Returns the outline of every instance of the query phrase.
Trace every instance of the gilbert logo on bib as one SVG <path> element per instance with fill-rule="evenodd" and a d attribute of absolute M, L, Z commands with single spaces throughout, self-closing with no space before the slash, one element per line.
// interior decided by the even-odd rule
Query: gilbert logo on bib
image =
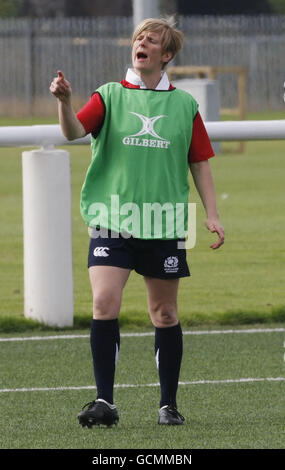
<path fill-rule="evenodd" d="M 142 122 L 142 127 L 140 131 L 136 133 L 129 136 L 124 137 L 122 141 L 124 145 L 127 145 L 148 147 L 164 149 L 167 149 L 171 142 L 158 135 L 154 128 L 154 125 L 159 119 L 167 117 L 166 115 L 162 115 L 154 116 L 149 118 L 143 115 L 133 112 L 129 112 L 138 117 Z M 148 135 L 154 138 L 153 139 L 145 138 L 140 138 L 146 135 Z"/>
<path fill-rule="evenodd" d="M 109 253 L 108 254 L 107 249 L 108 251 L 111 249 L 107 247 L 96 247 L 93 252 L 93 255 L 96 257 L 105 257 L 109 256 Z"/>

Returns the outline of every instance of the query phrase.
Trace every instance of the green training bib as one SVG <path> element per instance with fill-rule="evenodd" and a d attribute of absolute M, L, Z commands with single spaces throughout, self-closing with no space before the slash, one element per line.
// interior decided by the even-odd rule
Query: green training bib
<path fill-rule="evenodd" d="M 178 89 L 163 91 L 127 88 L 119 83 L 108 83 L 98 89 L 105 106 L 105 119 L 98 137 L 91 136 L 92 161 L 88 169 L 82 189 L 80 206 L 83 219 L 89 227 L 101 227 L 143 239 L 174 239 L 184 237 L 187 227 L 189 185 L 188 178 L 188 154 L 192 136 L 193 121 L 198 109 L 198 105 L 192 96 L 186 92 Z"/>

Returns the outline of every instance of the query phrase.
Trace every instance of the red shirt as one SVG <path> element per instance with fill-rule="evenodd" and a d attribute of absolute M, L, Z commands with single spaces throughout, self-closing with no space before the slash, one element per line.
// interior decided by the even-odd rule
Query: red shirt
<path fill-rule="evenodd" d="M 194 163 L 209 159 L 214 156 L 214 152 L 200 113 L 198 111 L 193 122 L 193 126 L 192 137 L 188 155 L 188 159 L 189 163 Z M 95 135 L 98 135 L 103 124 L 105 115 L 105 106 L 99 93 L 95 92 L 90 98 L 89 100 L 77 114 L 77 117 L 85 129 L 86 134 L 91 133 Z M 126 87 L 131 88 L 141 88 L 137 85 L 134 85 L 122 79 L 121 84 Z M 169 90 L 175 88 L 170 84 Z"/>

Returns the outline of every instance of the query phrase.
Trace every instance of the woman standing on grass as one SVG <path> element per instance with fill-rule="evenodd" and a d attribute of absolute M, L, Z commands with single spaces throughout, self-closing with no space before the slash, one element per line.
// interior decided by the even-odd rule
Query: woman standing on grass
<path fill-rule="evenodd" d="M 100 87 L 91 97 L 87 104 L 76 114 L 72 109 L 70 84 L 60 71 L 49 88 L 58 101 L 59 119 L 63 133 L 69 141 L 91 133 L 92 162 L 87 172 L 81 195 L 81 213 L 90 230 L 88 265 L 93 295 L 93 315 L 90 338 L 97 392 L 97 399 L 84 406 L 78 417 L 80 425 L 90 427 L 97 424 L 111 425 L 118 422 L 119 416 L 113 397 L 115 368 L 120 346 L 119 315 L 123 290 L 132 269 L 144 277 L 147 291 L 149 314 L 155 329 L 155 353 L 161 388 L 158 424 L 183 424 L 184 419 L 177 409 L 176 397 L 183 349 L 181 328 L 178 317 L 177 302 L 179 278 L 190 275 L 186 259 L 186 249 L 180 249 L 177 243 L 187 229 L 187 210 L 179 213 L 178 207 L 187 207 L 189 191 L 188 165 L 207 214 L 206 226 L 209 230 L 218 234 L 218 241 L 211 246 L 212 250 L 219 248 L 224 243 L 224 230 L 219 221 L 213 180 L 208 159 L 214 155 L 209 139 L 199 113 L 197 103 L 190 94 L 175 88 L 170 84 L 164 68 L 182 47 L 183 35 L 169 21 L 162 19 L 146 19 L 135 29 L 132 42 L 132 58 L 133 68 L 128 70 L 126 78 L 119 83 L 108 83 Z M 147 210 L 150 206 L 161 209 L 154 221 Z M 173 227 L 173 213 L 176 223 Z"/>

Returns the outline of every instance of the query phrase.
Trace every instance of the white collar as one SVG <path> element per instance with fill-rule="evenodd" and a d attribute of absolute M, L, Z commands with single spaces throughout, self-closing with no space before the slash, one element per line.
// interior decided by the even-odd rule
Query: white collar
<path fill-rule="evenodd" d="M 133 85 L 141 86 L 139 87 L 145 89 L 146 89 L 146 86 L 139 75 L 136 73 L 134 69 L 130 68 L 127 71 L 126 77 L 126 81 L 127 81 Z M 170 85 L 170 83 L 167 75 L 166 72 L 162 72 L 161 80 L 159 82 L 156 88 L 156 90 L 168 90 Z"/>

